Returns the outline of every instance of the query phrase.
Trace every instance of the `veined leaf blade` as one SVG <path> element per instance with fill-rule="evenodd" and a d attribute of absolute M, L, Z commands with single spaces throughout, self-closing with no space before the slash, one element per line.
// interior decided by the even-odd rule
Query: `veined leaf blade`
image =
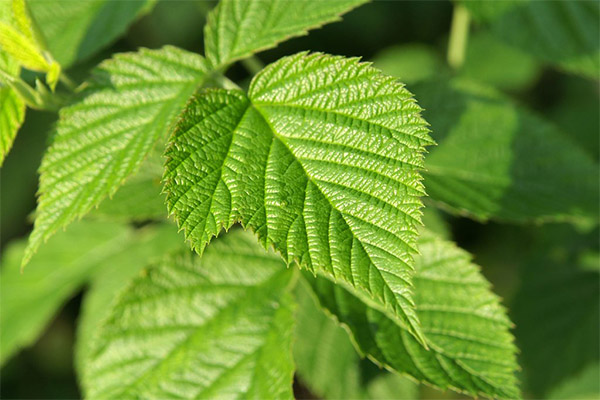
<path fill-rule="evenodd" d="M 251 84 L 248 98 L 240 91 L 210 90 L 196 96 L 189 104 L 180 121 L 167 151 L 166 182 L 167 202 L 194 249 L 201 253 L 211 238 L 237 221 L 257 232 L 263 246 L 273 245 L 288 264 L 296 261 L 303 267 L 315 272 L 322 271 L 362 293 L 419 337 L 419 330 L 411 296 L 412 257 L 420 216 L 420 196 L 424 194 L 419 173 L 425 146 L 431 143 L 425 121 L 419 115 L 420 110 L 412 96 L 401 84 L 357 60 L 325 55 L 300 53 L 280 60 L 257 75 Z"/>
<path fill-rule="evenodd" d="M 169 398 L 175 395 L 191 398 L 249 397 L 254 398 L 292 398 L 291 388 L 293 373 L 291 346 L 294 325 L 293 316 L 293 304 L 287 292 L 293 273 L 285 268 L 276 256 L 264 253 L 252 238 L 238 231 L 216 241 L 205 253 L 201 259 L 190 254 L 169 257 L 137 278 L 119 297 L 98 334 L 84 381 L 88 398 Z"/>
<path fill-rule="evenodd" d="M 318 28 L 325 24 L 341 20 L 339 16 L 369 0 L 297 0 L 293 1 L 279 0 L 220 0 L 216 8 L 209 14 L 205 31 L 205 46 L 207 58 L 215 68 L 221 68 L 233 62 L 251 55 L 255 53 L 275 46 L 280 42 L 292 37 L 306 35 L 310 29 Z"/>
<path fill-rule="evenodd" d="M 44 157 L 40 169 L 40 194 L 34 228 L 25 254 L 24 263 L 28 261 L 39 246 L 58 229 L 81 217 L 108 196 L 112 196 L 128 177 L 136 171 L 157 142 L 163 141 L 177 114 L 188 98 L 204 80 L 207 70 L 206 63 L 202 57 L 171 47 L 165 47 L 159 50 L 143 49 L 136 53 L 121 54 L 104 63 L 97 69 L 88 89 L 84 92 L 81 100 L 61 110 L 53 142 Z"/>
<path fill-rule="evenodd" d="M 489 284 L 480 274 L 476 266 L 470 262 L 468 253 L 426 231 L 419 240 L 419 250 L 422 254 L 416 259 L 415 300 L 424 335 L 431 350 L 426 350 L 406 331 L 380 312 L 370 307 L 344 289 L 321 277 L 314 278 L 306 276 L 318 297 L 321 305 L 341 323 L 348 327 L 359 350 L 380 365 L 408 374 L 420 381 L 443 390 L 450 389 L 476 396 L 511 398 L 520 397 L 514 372 L 517 368 L 513 338 L 509 331 L 511 324 L 497 298 L 489 289 Z"/>

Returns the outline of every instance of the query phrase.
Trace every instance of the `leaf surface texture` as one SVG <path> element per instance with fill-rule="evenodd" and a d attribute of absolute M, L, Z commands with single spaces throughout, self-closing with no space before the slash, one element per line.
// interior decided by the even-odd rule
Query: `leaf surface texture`
<path fill-rule="evenodd" d="M 177 114 L 189 97 L 205 78 L 206 68 L 204 58 L 172 47 L 165 47 L 159 50 L 143 49 L 136 53 L 120 54 L 100 65 L 80 101 L 62 109 L 51 146 L 44 156 L 40 170 L 40 194 L 34 228 L 25 257 L 26 262 L 39 246 L 58 229 L 87 213 L 106 197 L 114 194 L 127 177 L 134 174 L 157 142 L 163 143 L 167 133 Z"/>
<path fill-rule="evenodd" d="M 223 67 L 235 61 L 249 56 L 256 52 L 274 47 L 279 43 L 292 37 L 306 35 L 308 30 L 316 28 L 328 23 L 340 20 L 340 15 L 368 0 L 297 0 L 293 1 L 281 0 L 221 0 L 213 11 L 209 14 L 205 31 L 205 46 L 207 58 L 215 68 Z"/>
<path fill-rule="evenodd" d="M 450 389 L 476 396 L 508 398 L 517 398 L 519 394 L 514 373 L 517 368 L 513 338 L 509 331 L 511 324 L 497 297 L 489 290 L 489 284 L 470 261 L 469 255 L 452 244 L 427 231 L 419 238 L 419 250 L 421 254 L 416 261 L 415 290 L 415 300 L 424 335 L 431 350 L 426 350 L 406 331 L 380 312 L 370 307 L 344 289 L 321 277 L 313 278 L 307 277 L 324 308 L 349 329 L 360 351 L 379 364 L 411 376 L 420 381 L 443 390 Z"/>
<path fill-rule="evenodd" d="M 216 241 L 205 253 L 201 259 L 190 254 L 168 257 L 134 281 L 119 298 L 99 332 L 84 381 L 88 398 L 252 398 L 269 399 L 292 398 L 293 364 L 291 350 L 294 323 L 291 296 L 286 292 L 293 274 L 272 254 L 267 254 L 249 237 L 238 231 Z"/>

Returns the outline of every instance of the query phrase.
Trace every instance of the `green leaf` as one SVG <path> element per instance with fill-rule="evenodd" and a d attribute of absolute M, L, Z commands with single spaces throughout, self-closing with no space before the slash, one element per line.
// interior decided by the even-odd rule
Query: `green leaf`
<path fill-rule="evenodd" d="M 0 78 L 0 166 L 2 166 L 4 159 L 10 150 L 17 133 L 24 120 L 26 107 L 24 102 L 10 86 L 2 84 Z M 0 52 L 0 69 L 6 73 L 14 76 L 18 75 L 20 69 L 18 65 L 8 54 Z"/>
<path fill-rule="evenodd" d="M 207 69 L 204 58 L 172 47 L 165 47 L 159 50 L 143 49 L 136 53 L 121 54 L 101 64 L 79 101 L 61 110 L 53 142 L 44 157 L 40 170 L 40 194 L 34 228 L 24 259 L 25 264 L 40 245 L 58 229 L 65 226 L 78 217 L 83 216 L 107 196 L 112 196 L 128 177 L 137 171 L 140 165 L 157 142 L 162 143 L 177 114 L 190 96 L 205 79 Z"/>
<path fill-rule="evenodd" d="M 592 400 L 600 398 L 600 381 L 598 378 L 600 375 L 600 364 L 597 363 L 586 368 L 583 372 L 556 388 L 548 397 L 549 399 L 562 400 Z"/>
<path fill-rule="evenodd" d="M 424 146 L 431 143 L 425 121 L 419 115 L 420 110 L 412 96 L 401 84 L 356 60 L 320 54 L 302 53 L 279 60 L 262 71 L 252 80 L 248 97 L 239 90 L 208 90 L 194 97 L 181 117 L 167 152 L 165 179 L 168 206 L 195 250 L 201 252 L 211 238 L 237 221 L 256 232 L 265 248 L 271 243 L 288 264 L 297 260 L 301 267 L 315 272 L 320 271 L 353 288 L 419 336 L 419 330 L 411 296 L 412 257 L 423 192 L 418 170 L 422 165 Z"/>
<path fill-rule="evenodd" d="M 387 48 L 376 54 L 373 60 L 373 65 L 377 68 L 381 69 L 384 73 L 397 77 L 404 83 L 411 84 L 443 73 L 447 73 L 447 69 L 444 64 L 440 56 L 436 51 L 434 47 L 419 43 L 401 45 Z"/>
<path fill-rule="evenodd" d="M 124 250 L 102 264 L 102 268 L 95 270 L 90 279 L 90 286 L 84 297 L 81 313 L 78 319 L 77 338 L 75 349 L 75 362 L 79 376 L 83 378 L 83 371 L 89 359 L 95 333 L 109 313 L 112 305 L 120 292 L 126 288 L 132 278 L 142 270 L 171 252 L 181 251 L 186 247 L 175 226 L 170 224 L 162 224 L 151 227 L 147 227 L 136 233 L 135 240 L 129 242 Z"/>
<path fill-rule="evenodd" d="M 20 265 L 25 245 L 25 241 L 19 241 L 12 244 L 3 252 L 0 286 L 0 301 L 2 308 L 0 315 L 0 359 L 3 363 L 21 348 L 33 343 L 59 308 L 80 287 L 95 269 L 114 254 L 124 250 L 129 242 L 132 234 L 130 229 L 122 225 L 94 222 L 80 222 L 71 226 L 67 231 L 56 235 L 32 260 L 28 268 L 21 274 Z"/>
<path fill-rule="evenodd" d="M 494 2 L 482 0 L 462 1 L 476 19 L 487 25 L 493 33 L 506 42 L 562 69 L 598 80 L 600 72 L 600 3 L 593 1 L 572 1 L 568 0 L 548 1 L 520 0 Z"/>
<path fill-rule="evenodd" d="M 0 363 L 3 363 L 20 349 L 30 345 L 35 341 L 62 305 L 94 275 L 114 272 L 116 277 L 122 276 L 124 271 L 147 265 L 147 261 L 174 249 L 181 248 L 182 241 L 174 226 L 168 225 L 148 227 L 135 231 L 125 225 L 103 222 L 81 221 L 69 227 L 67 231 L 58 234 L 34 256 L 24 273 L 20 273 L 20 263 L 25 246 L 25 241 L 19 241 L 12 244 L 3 252 L 2 265 L 0 276 L 0 301 L 2 308 L 0 315 Z"/>
<path fill-rule="evenodd" d="M 208 61 L 216 68 L 223 68 L 235 61 L 248 57 L 254 53 L 274 47 L 279 43 L 293 37 L 306 35 L 308 30 L 321 27 L 322 25 L 340 20 L 340 15 L 364 3 L 369 0 L 298 0 L 294 1 L 280 0 L 220 0 L 216 8 L 209 14 L 205 28 L 205 50 Z"/>
<path fill-rule="evenodd" d="M 137 18 L 150 11 L 157 0 L 136 0 L 122 1 L 100 0 L 72 1 L 28 1 L 30 10 L 46 40 L 48 48 L 57 61 L 65 67 L 87 58 L 105 47 L 126 32 L 129 25 Z"/>
<path fill-rule="evenodd" d="M 99 330 L 83 382 L 88 398 L 252 398 L 269 399 L 292 398 L 293 365 L 291 347 L 294 326 L 293 305 L 288 290 L 294 271 L 285 268 L 276 256 L 264 253 L 251 238 L 238 231 L 218 240 L 207 250 L 202 258 L 185 255 L 168 257 L 134 281 L 115 303 L 107 320 Z"/>
<path fill-rule="evenodd" d="M 510 221 L 569 221 L 598 220 L 598 165 L 551 124 L 529 111 L 514 104 L 495 91 L 464 80 L 456 80 L 448 82 L 435 80 L 416 85 L 414 90 L 425 110 L 425 117 L 431 123 L 434 139 L 439 143 L 426 158 L 425 186 L 430 197 L 453 211 L 471 216 L 480 220 L 494 219 Z"/>
<path fill-rule="evenodd" d="M 480 32 L 469 37 L 465 60 L 459 72 L 461 76 L 494 86 L 506 90 L 521 90 L 530 87 L 541 75 L 541 66 L 532 55 L 504 43 L 487 32 Z"/>
<path fill-rule="evenodd" d="M 298 303 L 298 309 L 296 313 L 296 332 L 294 344 L 294 358 L 299 379 L 314 394 L 323 399 L 418 399 L 418 386 L 405 378 L 382 370 L 366 359 L 361 360 L 349 338 L 347 332 L 317 306 L 308 286 L 302 281 L 295 289 L 295 296 Z"/>
<path fill-rule="evenodd" d="M 597 249 L 598 243 L 598 229 L 585 236 L 578 235 L 575 230 L 562 226 L 550 228 L 545 228 L 540 236 L 546 241 L 535 243 L 536 249 L 533 256 L 520 267 L 521 274 L 520 279 L 521 285 L 513 301 L 514 319 L 517 326 L 515 332 L 520 350 L 526 387 L 537 397 L 545 396 L 557 384 L 579 373 L 584 367 L 598 362 L 600 358 L 600 305 L 598 301 L 600 297 L 600 271 L 597 267 L 600 263 L 599 255 L 595 255 L 596 270 L 586 268 L 581 247 L 589 249 L 590 244 Z M 570 248 L 569 242 L 574 242 L 574 248 Z"/>
<path fill-rule="evenodd" d="M 476 396 L 514 398 L 519 396 L 514 373 L 517 367 L 512 335 L 508 332 L 511 324 L 497 298 L 489 289 L 489 284 L 479 272 L 477 266 L 471 263 L 469 255 L 451 243 L 438 238 L 426 231 L 419 240 L 420 257 L 416 260 L 415 291 L 415 301 L 424 334 L 431 350 L 426 350 L 405 330 L 381 313 L 362 302 L 347 291 L 325 279 L 307 277 L 319 299 L 320 303 L 351 331 L 353 339 L 361 351 L 379 364 L 411 376 L 420 381 L 441 389 L 450 389 Z"/>

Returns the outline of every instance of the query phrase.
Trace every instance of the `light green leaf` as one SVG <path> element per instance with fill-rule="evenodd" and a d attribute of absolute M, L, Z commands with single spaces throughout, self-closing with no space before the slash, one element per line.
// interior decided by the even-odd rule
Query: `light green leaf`
<path fill-rule="evenodd" d="M 560 400 L 594 400 L 600 398 L 600 364 L 596 363 L 588 367 L 577 376 L 569 380 L 555 389 L 548 397 L 549 399 Z"/>
<path fill-rule="evenodd" d="M 279 43 L 293 37 L 306 35 L 308 30 L 320 27 L 325 24 L 340 20 L 340 15 L 364 3 L 369 0 L 297 0 L 293 1 L 283 0 L 220 0 L 216 8 L 209 14 L 205 28 L 205 50 L 208 61 L 216 68 L 223 68 L 235 61 L 249 56 L 254 53 L 274 47 Z"/>
<path fill-rule="evenodd" d="M 166 179 L 167 204 L 195 250 L 201 252 L 211 238 L 237 221 L 256 232 L 264 246 L 273 245 L 288 264 L 295 261 L 308 270 L 321 271 L 354 289 L 419 336 L 419 330 L 411 296 L 412 257 L 420 215 L 422 187 L 418 170 L 422 166 L 424 146 L 431 143 L 425 121 L 419 115 L 420 109 L 410 93 L 397 81 L 356 60 L 326 55 L 301 53 L 280 60 L 264 69 L 252 80 L 248 97 L 239 90 L 208 90 L 194 97 L 183 114 L 167 151 Z"/>
<path fill-rule="evenodd" d="M 387 48 L 376 54 L 373 60 L 373 65 L 377 68 L 381 69 L 384 73 L 397 77 L 404 83 L 411 84 L 443 73 L 447 73 L 447 69 L 444 64 L 440 56 L 433 47 L 419 43 L 415 43 L 399 46 L 395 46 Z"/>
<path fill-rule="evenodd" d="M 182 239 L 174 226 L 169 225 L 148 227 L 135 231 L 125 225 L 103 222 L 81 221 L 69 227 L 68 231 L 57 234 L 31 261 L 26 270 L 21 273 L 20 264 L 26 242 L 20 241 L 11 244 L 3 254 L 2 263 L 0 301 L 2 308 L 0 315 L 0 362 L 3 363 L 20 349 L 30 345 L 37 339 L 51 319 L 63 304 L 92 277 L 97 274 L 104 276 L 105 269 L 116 273 L 115 277 L 122 276 L 123 272 L 134 267 L 147 265 L 147 260 L 160 256 L 166 252 L 181 247 Z"/>
<path fill-rule="evenodd" d="M 0 315 L 0 357 L 2 364 L 21 348 L 33 343 L 59 308 L 85 281 L 95 269 L 113 255 L 124 250 L 131 238 L 133 231 L 122 225 L 94 222 L 80 222 L 71 226 L 67 231 L 56 235 L 32 260 L 28 268 L 21 274 L 20 265 L 25 245 L 24 241 L 14 242 L 4 251 L 2 259 L 0 301 L 2 308 Z"/>
<path fill-rule="evenodd" d="M 136 53 L 121 54 L 101 64 L 79 101 L 68 107 L 62 109 L 52 144 L 45 155 L 40 170 L 40 193 L 35 224 L 24 259 L 25 264 L 40 245 L 58 229 L 87 213 L 107 196 L 112 196 L 128 177 L 137 171 L 140 165 L 155 145 L 163 142 L 177 114 L 190 96 L 205 79 L 207 69 L 204 58 L 172 47 L 165 47 L 159 50 L 143 49 Z"/>
<path fill-rule="evenodd" d="M 11 87 L 3 83 L 0 77 L 0 166 L 2 166 L 4 159 L 10 150 L 17 133 L 24 120 L 26 108 L 25 103 Z M 18 65 L 8 54 L 0 52 L 0 69 L 6 73 L 14 76 L 18 75 L 20 69 Z"/>
<path fill-rule="evenodd" d="M 292 398 L 293 365 L 291 347 L 294 326 L 293 307 L 287 288 L 292 282 L 293 271 L 285 268 L 275 255 L 267 254 L 254 244 L 254 239 L 238 231 L 216 241 L 201 258 L 188 255 L 169 257 L 137 278 L 118 299 L 100 330 L 83 381 L 88 398 L 247 398 L 270 399 Z"/>
<path fill-rule="evenodd" d="M 551 124 L 529 111 L 514 104 L 495 91 L 464 80 L 446 82 L 437 80 L 417 85 L 413 88 L 425 110 L 425 117 L 431 123 L 434 139 L 439 143 L 426 158 L 425 186 L 430 197 L 456 212 L 468 215 L 480 220 L 495 219 L 513 221 L 598 220 L 599 169 L 597 164 Z"/>
<path fill-rule="evenodd" d="M 144 268 L 164 257 L 171 252 L 182 251 L 186 247 L 175 226 L 170 224 L 162 224 L 157 226 L 147 227 L 136 233 L 135 240 L 128 242 L 126 249 L 103 263 L 102 268 L 94 270 L 90 280 L 90 286 L 85 295 L 81 313 L 78 319 L 77 338 L 75 349 L 75 362 L 79 376 L 83 379 L 83 372 L 86 364 L 89 360 L 95 334 L 101 323 L 107 317 L 118 294 L 129 284 L 130 280 Z"/>
<path fill-rule="evenodd" d="M 347 332 L 317 306 L 308 286 L 302 280 L 295 290 L 295 296 L 298 303 L 298 309 L 296 313 L 296 332 L 294 344 L 294 358 L 299 379 L 312 393 L 323 399 L 418 399 L 418 386 L 407 379 L 380 369 L 371 362 L 365 359 L 361 360 L 349 338 Z"/>
<path fill-rule="evenodd" d="M 461 76 L 494 86 L 506 90 L 516 90 L 525 89 L 531 86 L 541 74 L 541 66 L 532 55 L 504 43 L 487 32 L 480 32 L 469 37 L 465 60 L 459 72 Z"/>
<path fill-rule="evenodd" d="M 514 398 L 519 396 L 514 373 L 517 367 L 512 335 L 508 332 L 511 324 L 497 298 L 490 290 L 489 284 L 470 261 L 470 256 L 450 243 L 439 238 L 426 231 L 419 240 L 420 257 L 416 259 L 415 300 L 423 331 L 430 349 L 426 350 L 405 330 L 381 313 L 371 308 L 339 286 L 333 285 L 328 279 L 307 277 L 322 305 L 350 330 L 354 341 L 362 352 L 377 363 L 409 375 L 418 380 L 441 389 L 450 389 L 476 396 Z"/>
<path fill-rule="evenodd" d="M 512 308 L 517 327 L 515 332 L 521 352 L 525 387 L 536 397 L 544 397 L 558 384 L 579 373 L 587 366 L 598 362 L 600 358 L 600 302 L 600 270 L 596 268 L 600 263 L 597 253 L 595 260 L 596 270 L 590 269 L 582 265 L 581 248 L 588 249 L 593 245 L 597 250 L 598 242 L 598 230 L 594 230 L 586 236 L 578 235 L 575 230 L 560 225 L 545 229 L 538 237 L 546 238 L 544 242 L 536 244 L 536 249 L 528 261 L 520 266 L 521 275 L 520 279 L 521 285 L 513 301 Z M 575 247 L 570 249 L 569 242 Z"/>
<path fill-rule="evenodd" d="M 476 19 L 487 25 L 495 35 L 508 43 L 549 63 L 557 65 L 559 68 L 597 80 L 600 78 L 600 3 L 596 1 L 573 1 L 569 0 L 547 1 L 524 0 L 502 1 L 470 0 L 463 2 Z"/>
<path fill-rule="evenodd" d="M 45 37 L 48 48 L 56 60 L 66 67 L 91 56 L 125 33 L 127 28 L 134 20 L 152 9 L 157 0 L 135 0 L 123 1 L 101 0 L 71 1 L 56 1 L 36 0 L 28 2 L 31 13 L 36 20 L 42 33 Z"/>

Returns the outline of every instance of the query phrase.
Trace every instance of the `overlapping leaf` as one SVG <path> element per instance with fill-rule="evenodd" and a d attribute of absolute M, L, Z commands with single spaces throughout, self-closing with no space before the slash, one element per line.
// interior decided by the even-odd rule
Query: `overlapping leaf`
<path fill-rule="evenodd" d="M 319 54 L 300 53 L 280 60 L 259 73 L 251 83 L 248 97 L 241 91 L 212 90 L 201 93 L 190 102 L 180 121 L 167 151 L 166 182 L 167 202 L 194 249 L 201 252 L 211 238 L 238 220 L 257 233 L 263 245 L 273 244 L 287 262 L 298 261 L 303 268 L 324 273 L 371 299 L 372 303 L 404 325 L 418 337 L 419 331 L 411 297 L 412 257 L 423 191 L 418 170 L 423 165 L 422 156 L 424 146 L 431 143 L 425 123 L 411 94 L 395 80 L 356 60 Z"/>
<path fill-rule="evenodd" d="M 205 78 L 207 69 L 204 58 L 172 47 L 166 47 L 159 50 L 149 50 L 143 49 L 136 53 L 120 54 L 102 64 L 95 72 L 94 77 L 78 102 L 61 110 L 53 142 L 44 157 L 40 171 L 40 194 L 35 224 L 25 256 L 25 262 L 29 259 L 39 245 L 60 228 L 86 213 L 107 196 L 114 194 L 128 176 L 135 172 L 156 143 L 162 141 L 180 109 Z"/>
<path fill-rule="evenodd" d="M 590 156 L 576 146 L 554 126 L 531 112 L 514 104 L 493 90 L 462 80 L 447 81 L 435 80 L 416 85 L 413 89 L 426 110 L 425 116 L 431 124 L 434 138 L 438 143 L 426 159 L 425 185 L 429 196 L 454 210 L 484 220 L 491 218 L 514 221 L 581 220 L 598 220 L 599 168 Z"/>
<path fill-rule="evenodd" d="M 256 52 L 276 46 L 280 42 L 292 37 L 305 35 L 309 29 L 317 28 L 327 23 L 340 20 L 340 15 L 369 0 L 297 0 L 293 1 L 281 0 L 221 0 L 215 9 L 210 13 L 205 30 L 205 49 L 207 58 L 215 68 L 221 68 L 235 61 L 249 56 Z"/>
<path fill-rule="evenodd" d="M 380 312 L 371 308 L 344 289 L 320 277 L 307 277 L 319 299 L 320 303 L 342 323 L 348 327 L 359 349 L 370 358 L 384 366 L 408 374 L 421 381 L 441 389 L 451 389 L 477 396 L 515 398 L 519 395 L 514 374 L 517 367 L 512 336 L 509 332 L 510 323 L 496 296 L 489 290 L 489 284 L 480 274 L 476 266 L 470 262 L 469 255 L 452 244 L 425 232 L 418 241 L 421 254 L 416 261 L 415 290 L 415 300 L 423 331 L 430 349 L 426 350 L 408 333 Z"/>
<path fill-rule="evenodd" d="M 572 1 L 568 0 L 546 1 L 525 0 L 499 1 L 470 0 L 463 3 L 471 11 L 476 19 L 488 25 L 493 33 L 507 42 L 552 64 L 557 64 L 560 68 L 598 80 L 600 76 L 600 3 L 593 1 Z"/>
<path fill-rule="evenodd" d="M 278 257 L 266 253 L 249 237 L 239 231 L 218 240 L 207 250 L 202 258 L 187 255 L 169 257 L 144 273 L 118 299 L 105 323 L 99 331 L 83 381 L 88 398 L 249 398 L 272 399 L 292 398 L 293 365 L 291 347 L 294 326 L 292 297 L 286 292 L 294 272 L 284 267 Z"/>

